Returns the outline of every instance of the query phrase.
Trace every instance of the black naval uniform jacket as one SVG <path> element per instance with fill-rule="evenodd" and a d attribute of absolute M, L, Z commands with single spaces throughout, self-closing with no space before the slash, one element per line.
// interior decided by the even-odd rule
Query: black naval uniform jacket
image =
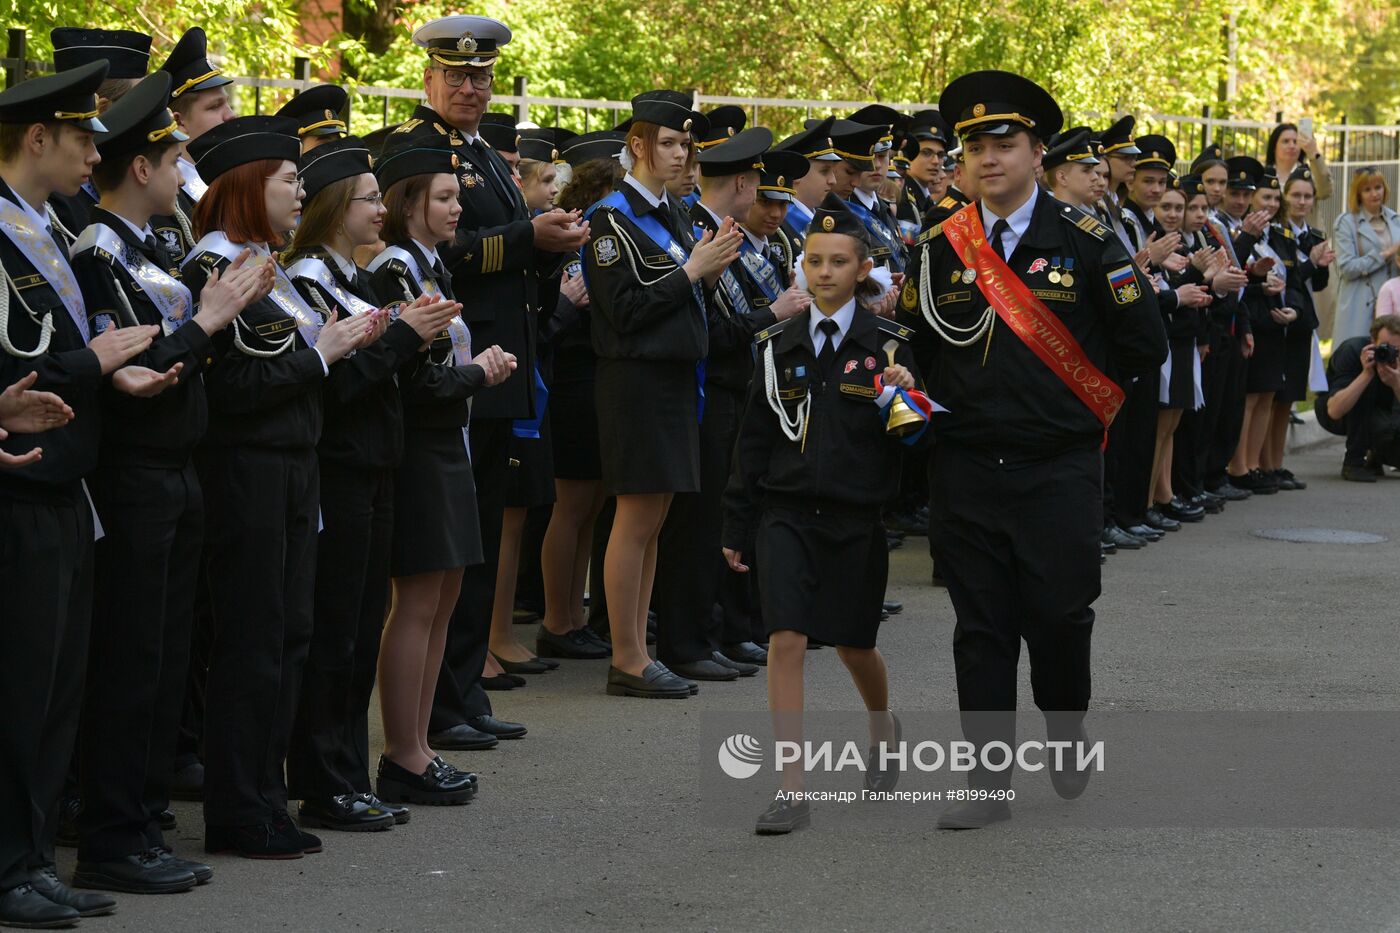
<path fill-rule="evenodd" d="M 1299 315 L 1297 325 L 1310 330 L 1318 330 L 1319 324 L 1314 295 L 1327 287 L 1330 276 L 1330 267 L 1314 267 L 1310 257 L 1311 250 L 1327 238 L 1309 226 L 1297 236 L 1286 222 L 1276 228 L 1270 242 L 1284 262 L 1286 277 L 1285 306 L 1295 309 Z"/>
<path fill-rule="evenodd" d="M 34 435 L 12 434 L 0 444 L 6 452 L 19 456 L 38 446 L 44 450 L 41 460 L 16 469 L 0 469 L 0 497 L 65 504 L 76 501 L 81 492 L 78 481 L 97 466 L 101 424 L 98 396 L 104 378 L 96 354 L 87 348 L 80 332 L 57 292 L 8 238 L 0 234 L 0 262 L 9 281 L 9 312 L 4 324 L 9 345 L 19 352 L 31 352 L 38 346 L 43 318 L 51 316 L 54 329 L 47 352 L 31 359 L 0 349 L 0 390 L 36 370 L 39 375 L 34 389 L 57 393 L 75 412 L 69 424 Z M 0 196 L 18 205 L 19 200 L 4 181 L 0 179 Z M 50 235 L 66 257 L 68 246 L 56 230 Z M 33 207 L 43 212 L 42 203 Z"/>
<path fill-rule="evenodd" d="M 152 398 L 136 398 L 117 391 L 109 385 L 102 391 L 103 424 L 101 458 L 103 465 L 156 467 L 178 469 L 186 463 L 207 429 L 208 417 L 206 394 L 201 372 L 212 353 L 212 340 L 193 319 L 198 292 L 193 292 L 185 322 L 169 334 L 162 332 L 147 350 L 130 362 L 163 373 L 177 363 L 185 364 L 176 383 Z M 93 337 L 112 327 L 164 324 L 161 312 L 119 258 L 94 245 L 73 256 L 73 265 L 82 289 Z M 104 224 L 117 234 L 125 247 L 142 255 L 178 279 L 178 269 L 160 241 L 148 246 L 123 220 L 100 208 L 93 208 L 91 222 Z"/>
<path fill-rule="evenodd" d="M 927 318 L 934 309 L 924 306 L 921 283 L 925 276 L 938 316 L 955 327 L 972 327 L 989 305 L 975 282 L 965 284 L 961 275 L 966 267 L 938 226 L 923 233 L 913 249 L 913 260 L 901 293 L 898 320 L 913 330 L 912 343 L 931 398 L 950 410 L 933 416 L 931 428 L 937 441 L 978 450 L 991 457 L 1029 461 L 1102 444 L 1105 429 L 1093 412 L 999 319 L 995 319 L 989 336 L 963 348 L 944 341 Z M 1166 337 L 1150 281 L 1134 266 L 1116 235 L 1096 219 L 1042 191 L 1038 193 L 1030 223 L 1008 260 L 1008 266 L 1067 328 L 1095 367 L 1119 381 L 1159 368 L 1167 355 Z M 1073 258 L 1073 285 L 1067 286 L 1048 281 L 1055 259 Z M 1110 278 L 1132 275 L 1132 282 L 1114 289 Z"/>
<path fill-rule="evenodd" d="M 537 363 L 537 316 L 541 310 L 538 284 L 542 276 L 559 273 L 567 255 L 536 250 L 530 213 L 508 165 L 484 140 L 469 145 L 459 131 L 426 105 L 418 106 L 411 117 L 394 132 L 420 136 L 427 142 L 449 148 L 459 156 L 460 203 L 463 211 L 454 242 L 439 250 L 463 308 L 461 316 L 472 332 L 474 346 L 487 347 L 494 344 L 517 357 L 519 373 L 532 373 Z M 536 417 L 533 378 L 516 378 L 482 390 L 473 398 L 473 418 L 523 419 Z"/>
<path fill-rule="evenodd" d="M 785 499 L 869 509 L 873 518 L 898 494 L 904 443 L 888 434 L 877 406 L 874 379 L 888 364 L 884 344 L 896 340 L 895 362 L 909 369 L 919 384 L 918 370 L 908 341 L 910 329 L 880 318 L 858 304 L 849 330 L 838 347 L 830 371 L 821 372 L 810 332 L 810 308 L 760 333 L 756 339 L 758 361 L 741 422 L 732 472 L 724 497 L 723 547 L 741 551 L 749 550 L 765 503 Z M 804 440 L 788 440 L 769 401 L 765 372 L 766 346 L 771 344 L 778 399 L 791 417 L 805 398 L 811 397 Z"/>
<path fill-rule="evenodd" d="M 777 323 L 777 319 L 769 308 L 769 301 L 749 274 L 740 259 L 736 259 L 728 269 L 734 275 L 749 305 L 749 311 L 733 308 L 723 288 L 717 288 L 710 304 L 709 325 L 709 353 L 705 382 L 741 393 L 745 390 L 753 370 L 752 345 L 755 334 Z M 703 230 L 717 232 L 718 227 L 708 209 L 700 201 L 690 208 L 688 220 Z"/>
<path fill-rule="evenodd" d="M 922 227 L 922 217 L 934 203 L 917 180 L 907 175 L 902 180 L 901 197 L 897 203 L 896 216 L 897 221 L 910 223 Z"/>
<path fill-rule="evenodd" d="M 323 423 L 321 389 L 326 375 L 321 356 L 302 339 L 295 322 L 267 296 L 246 306 L 232 322 L 214 338 L 213 363 L 208 365 L 204 376 L 211 418 L 205 444 L 212 447 L 248 447 L 282 449 L 314 448 L 320 437 Z M 217 253 L 202 251 L 194 253 L 182 267 L 184 282 L 197 295 L 215 269 L 224 270 L 231 262 Z"/>

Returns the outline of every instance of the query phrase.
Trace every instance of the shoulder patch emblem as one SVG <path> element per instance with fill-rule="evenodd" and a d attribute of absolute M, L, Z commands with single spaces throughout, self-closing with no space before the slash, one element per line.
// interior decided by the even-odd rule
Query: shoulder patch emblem
<path fill-rule="evenodd" d="M 114 314 L 107 312 L 102 312 L 92 316 L 91 321 L 91 330 L 94 335 L 99 335 L 114 327 Z"/>
<path fill-rule="evenodd" d="M 901 305 L 906 310 L 914 310 L 918 304 L 918 293 L 916 281 L 912 277 L 905 280 L 901 293 Z"/>
<path fill-rule="evenodd" d="M 1109 287 L 1117 304 L 1124 305 L 1132 303 L 1141 297 L 1141 293 L 1134 268 L 1129 264 L 1108 272 L 1107 277 Z"/>
<path fill-rule="evenodd" d="M 600 238 L 594 242 L 595 260 L 600 267 L 609 267 L 618 260 L 620 253 L 617 241 L 614 236 L 609 235 Z"/>

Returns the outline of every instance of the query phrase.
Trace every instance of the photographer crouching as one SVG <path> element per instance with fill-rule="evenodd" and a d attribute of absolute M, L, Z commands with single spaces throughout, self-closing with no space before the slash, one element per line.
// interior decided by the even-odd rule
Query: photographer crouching
<path fill-rule="evenodd" d="M 1350 481 L 1375 482 L 1383 474 L 1385 465 L 1400 466 L 1400 363 L 1400 315 L 1383 315 L 1372 320 L 1369 337 L 1348 338 L 1334 349 L 1328 367 L 1329 394 L 1318 406 L 1319 421 L 1331 432 L 1346 435 L 1346 449 L 1342 471 L 1343 478 Z"/>

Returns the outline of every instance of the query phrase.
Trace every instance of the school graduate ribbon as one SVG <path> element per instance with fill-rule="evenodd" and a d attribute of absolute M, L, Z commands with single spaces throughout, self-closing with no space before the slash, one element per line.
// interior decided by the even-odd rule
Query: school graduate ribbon
<path fill-rule="evenodd" d="M 548 388 L 543 379 L 537 365 L 533 372 L 533 389 L 535 413 L 534 418 L 516 419 L 512 422 L 512 435 L 519 438 L 536 439 L 540 438 L 540 426 L 545 414 L 549 393 Z"/>
<path fill-rule="evenodd" d="M 167 336 L 192 319 L 193 299 L 189 289 L 154 263 L 143 253 L 127 244 L 114 229 L 95 221 L 86 228 L 75 243 L 73 249 L 77 253 L 96 247 L 110 254 L 127 272 L 161 314 L 162 332 Z M 118 294 L 125 304 L 125 294 L 119 290 Z M 135 325 L 140 322 L 133 319 L 130 324 Z"/>
<path fill-rule="evenodd" d="M 922 391 L 917 389 L 906 390 L 893 385 L 884 384 L 882 374 L 874 376 L 874 383 L 877 393 L 875 401 L 883 423 L 888 424 L 896 398 L 902 398 L 909 409 L 919 415 L 923 423 L 917 430 L 900 437 L 901 442 L 911 446 L 917 442 L 928 428 L 932 413 L 937 412 L 944 412 L 948 410 L 932 400 Z"/>
<path fill-rule="evenodd" d="M 60 252 L 58 244 L 42 228 L 37 226 L 31 216 L 17 205 L 5 198 L 0 198 L 0 232 L 12 242 L 45 281 L 55 290 L 86 344 L 91 340 L 88 320 L 80 289 L 66 255 Z"/>
<path fill-rule="evenodd" d="M 903 239 L 854 196 L 846 201 L 846 206 L 859 218 L 875 240 L 889 250 L 888 268 L 895 273 L 904 271 L 903 252 Z"/>
<path fill-rule="evenodd" d="M 1096 367 L 1058 317 L 1046 307 L 1012 271 L 986 240 L 976 201 L 953 214 L 942 226 L 943 234 L 967 267 L 975 270 L 977 286 L 997 315 L 1028 348 L 1090 409 L 1106 430 L 1122 407 L 1125 397 L 1122 389 Z"/>

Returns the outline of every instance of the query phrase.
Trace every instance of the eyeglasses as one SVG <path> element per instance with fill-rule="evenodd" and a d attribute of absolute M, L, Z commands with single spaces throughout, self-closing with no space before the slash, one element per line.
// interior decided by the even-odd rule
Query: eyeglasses
<path fill-rule="evenodd" d="M 494 79 L 494 73 L 490 71 L 476 72 L 469 72 L 440 68 L 436 68 L 442 73 L 444 82 L 450 87 L 459 88 L 469 79 L 472 87 L 478 90 L 486 90 L 492 87 Z"/>
<path fill-rule="evenodd" d="M 381 194 L 374 194 L 374 195 L 359 197 L 353 197 L 348 200 L 353 201 L 363 201 L 373 206 L 381 206 L 384 202 L 384 196 Z"/>
<path fill-rule="evenodd" d="M 303 180 L 299 177 L 266 176 L 266 180 L 276 180 L 293 186 L 299 195 L 303 195 L 305 190 Z"/>

